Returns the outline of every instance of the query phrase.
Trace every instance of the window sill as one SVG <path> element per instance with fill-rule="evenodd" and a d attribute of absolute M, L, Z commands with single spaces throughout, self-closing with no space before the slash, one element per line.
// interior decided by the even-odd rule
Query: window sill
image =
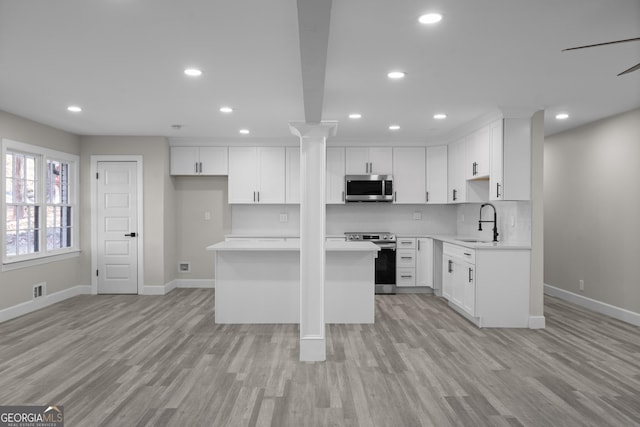
<path fill-rule="evenodd" d="M 10 262 L 2 264 L 2 267 L 1 271 L 8 271 L 31 267 L 38 265 L 46 264 L 67 259 L 78 257 L 80 254 L 80 250 L 75 250 L 60 254 L 45 256 L 37 258 L 30 259 Z"/>

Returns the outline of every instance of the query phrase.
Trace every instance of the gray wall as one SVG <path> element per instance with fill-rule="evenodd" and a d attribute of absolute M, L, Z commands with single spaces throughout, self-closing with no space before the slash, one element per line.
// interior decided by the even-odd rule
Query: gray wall
<path fill-rule="evenodd" d="M 142 155 L 144 171 L 143 179 L 144 205 L 144 284 L 148 286 L 164 285 L 172 281 L 175 277 L 176 252 L 175 245 L 175 206 L 173 182 L 169 174 L 169 151 L 168 140 L 162 137 L 87 136 L 80 138 L 81 156 L 81 177 L 83 182 L 89 183 L 91 155 Z M 91 260 L 89 252 L 91 245 L 90 188 L 88 184 L 83 187 L 81 195 L 82 209 L 82 217 L 81 238 L 83 246 L 87 251 L 83 259 L 84 274 L 89 274 Z"/>
<path fill-rule="evenodd" d="M 69 259 L 62 260 L 27 268 L 4 272 L 0 272 L 0 310 L 9 307 L 32 300 L 32 285 L 46 281 L 48 294 L 56 292 L 79 285 L 90 285 L 89 277 L 81 272 L 82 256 Z M 79 155 L 79 138 L 69 133 L 13 115 L 0 111 L 0 137 L 14 140 L 32 145 L 36 145 L 68 153 Z M 85 252 L 89 249 L 81 244 L 81 250 Z M 80 183 L 80 193 L 84 190 L 81 182 Z"/>
<path fill-rule="evenodd" d="M 545 142 L 544 171 L 545 283 L 556 287 L 635 312 L 640 312 L 640 110 L 638 109 L 548 137 Z M 585 280 L 585 291 L 581 292 L 578 285 L 580 279 Z"/>

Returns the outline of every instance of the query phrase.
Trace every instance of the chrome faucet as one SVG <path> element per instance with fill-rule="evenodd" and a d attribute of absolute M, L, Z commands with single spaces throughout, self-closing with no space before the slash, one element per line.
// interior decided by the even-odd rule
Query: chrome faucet
<path fill-rule="evenodd" d="M 491 222 L 494 224 L 493 231 L 493 242 L 498 242 L 498 236 L 499 234 L 497 228 L 497 214 L 495 206 L 490 203 L 485 203 L 480 206 L 479 222 L 479 226 L 478 231 L 482 231 L 482 223 L 485 222 Z M 490 220 L 482 220 L 482 211 L 485 206 L 489 206 L 493 208 L 494 212 L 494 217 L 492 221 Z"/>

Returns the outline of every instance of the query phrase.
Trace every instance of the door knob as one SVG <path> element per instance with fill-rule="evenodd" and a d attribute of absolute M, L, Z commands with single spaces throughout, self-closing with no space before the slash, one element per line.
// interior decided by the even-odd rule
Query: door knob
<path fill-rule="evenodd" d="M 133 233 L 125 234 L 125 237 L 136 237 L 136 233 L 135 232 L 131 232 Z"/>

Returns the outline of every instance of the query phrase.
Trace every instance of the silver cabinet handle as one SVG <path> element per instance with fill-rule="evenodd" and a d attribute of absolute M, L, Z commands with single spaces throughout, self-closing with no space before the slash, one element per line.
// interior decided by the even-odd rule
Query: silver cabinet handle
<path fill-rule="evenodd" d="M 342 201 L 345 202 L 345 191 L 342 191 Z"/>
<path fill-rule="evenodd" d="M 198 162 L 195 162 L 194 166 L 195 168 L 195 172 L 197 175 L 198 171 Z"/>
<path fill-rule="evenodd" d="M 429 194 L 428 190 L 425 194 L 426 200 L 426 202 L 429 202 Z"/>
<path fill-rule="evenodd" d="M 472 275 L 473 271 L 472 268 L 468 268 L 469 272 L 469 276 L 468 280 L 470 284 L 472 281 Z"/>
<path fill-rule="evenodd" d="M 259 204 L 260 200 L 260 193 L 259 191 L 255 192 L 257 193 L 257 201 Z"/>
<path fill-rule="evenodd" d="M 500 191 L 500 185 L 501 187 L 500 183 L 496 183 L 496 197 L 500 197 L 501 196 Z"/>
<path fill-rule="evenodd" d="M 453 272 L 453 262 L 452 260 L 448 260 L 448 272 L 451 273 Z"/>
<path fill-rule="evenodd" d="M 401 275 L 401 278 L 411 278 L 414 276 L 410 275 Z"/>
<path fill-rule="evenodd" d="M 417 240 L 417 250 L 420 251 L 420 240 Z"/>
<path fill-rule="evenodd" d="M 413 259 L 413 257 L 409 256 L 401 256 L 401 259 Z"/>
<path fill-rule="evenodd" d="M 199 170 L 200 168 L 199 172 L 202 173 L 203 171 L 202 162 L 199 162 Z"/>
<path fill-rule="evenodd" d="M 254 190 L 253 195 L 253 201 L 255 204 L 256 200 L 256 193 Z"/>

